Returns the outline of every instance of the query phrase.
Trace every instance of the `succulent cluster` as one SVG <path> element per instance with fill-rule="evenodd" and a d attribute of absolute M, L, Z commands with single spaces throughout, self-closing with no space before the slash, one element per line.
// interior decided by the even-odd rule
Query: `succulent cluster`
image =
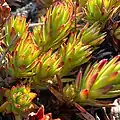
<path fill-rule="evenodd" d="M 120 61 L 120 56 L 117 56 L 112 59 L 112 60 L 108 62 L 107 59 L 104 59 L 99 62 L 100 63 L 95 63 L 94 65 L 90 66 L 88 66 L 83 75 L 81 71 L 79 72 L 77 77 L 75 83 L 69 84 L 71 85 L 67 84 L 63 89 L 63 95 L 66 99 L 71 101 L 72 102 L 77 102 L 77 103 L 85 105 L 85 104 L 92 105 L 97 105 L 97 101 L 98 99 L 109 98 L 117 96 L 120 94 L 119 88 L 120 80 Z"/>
<path fill-rule="evenodd" d="M 86 8 L 85 11 L 87 20 L 91 23 L 93 23 L 99 21 L 99 23 L 103 25 L 104 26 L 108 19 L 110 19 L 116 12 L 119 8 L 120 3 L 119 0 L 88 0 L 86 4 Z"/>
<path fill-rule="evenodd" d="M 100 45 L 104 40 L 105 36 L 105 33 L 100 33 L 100 28 L 101 30 L 100 24 L 99 26 L 98 22 L 95 22 L 94 24 L 89 27 L 89 24 L 86 24 L 80 31 L 79 35 L 77 35 L 82 37 L 80 38 L 81 40 L 84 44 L 88 44 L 94 47 L 96 47 Z"/>
<path fill-rule="evenodd" d="M 118 0 L 77 0 L 79 1 L 71 0 L 63 0 L 59 1 L 49 0 L 46 1 L 38 0 L 35 1 L 39 4 L 45 4 L 45 7 L 48 7 L 45 15 L 40 17 L 38 26 L 33 26 L 29 29 L 31 24 L 26 22 L 26 17 L 22 16 L 10 16 L 8 20 L 6 21 L 9 15 L 10 9 L 3 0 L 0 3 L 0 10 L 1 14 L 0 19 L 0 28 L 4 31 L 1 32 L 0 47 L 0 69 L 4 68 L 2 72 L 4 72 L 6 77 L 1 77 L 5 82 L 9 89 L 4 88 L 5 92 L 6 101 L 0 107 L 0 111 L 4 110 L 3 108 L 9 112 L 13 112 L 15 114 L 21 114 L 27 110 L 28 111 L 33 105 L 32 100 L 36 97 L 36 93 L 29 92 L 33 88 L 37 91 L 40 86 L 49 87 L 53 94 L 59 98 L 57 99 L 70 103 L 76 103 L 82 105 L 88 105 L 101 106 L 105 104 L 99 103 L 99 99 L 103 99 L 115 97 L 120 94 L 120 57 L 117 53 L 117 56 L 112 56 L 110 61 L 104 59 L 99 62 L 93 63 L 93 52 L 103 44 L 105 43 L 109 32 L 104 29 L 115 14 L 119 11 L 120 1 Z M 109 25 L 110 30 L 112 39 L 120 39 L 120 25 L 115 23 L 113 26 Z M 70 83 L 62 85 L 63 81 L 64 77 L 68 83 L 70 80 L 69 75 L 76 73 L 77 69 L 80 68 L 80 71 L 77 76 L 76 81 L 75 79 Z M 39 119 L 41 120 L 52 119 L 51 116 L 44 115 L 44 109 L 42 106 L 42 111 Z M 26 84 L 24 85 L 18 85 L 15 87 L 11 87 L 10 80 L 15 82 L 18 84 Z M 91 63 L 85 70 L 82 66 L 87 65 L 84 63 Z M 34 114 L 35 120 L 39 112 Z M 57 86 L 53 89 L 52 85 Z M 80 16 L 81 14 L 86 16 Z M 9 83 L 7 85 L 6 81 Z M 28 88 L 28 83 L 30 85 Z"/>
<path fill-rule="evenodd" d="M 49 8 L 47 12 L 45 17 L 42 17 L 40 21 L 44 24 L 41 26 L 35 27 L 33 30 L 33 32 L 36 44 L 43 50 L 41 51 L 48 51 L 51 47 L 54 50 L 59 47 L 60 47 L 60 46 L 64 41 L 65 37 L 69 34 L 71 29 L 72 29 L 73 17 L 73 5 L 70 1 L 67 5 L 65 2 L 58 2 L 54 4 L 54 7 L 52 6 Z"/>
<path fill-rule="evenodd" d="M 9 63 L 7 67 L 7 70 L 8 74 L 9 74 L 14 77 L 16 78 L 20 78 L 24 77 L 33 76 L 35 73 L 32 72 L 32 69 L 36 66 L 37 62 L 37 60 L 36 60 L 40 52 L 39 53 L 39 49 L 34 42 L 32 38 L 31 33 L 27 33 L 29 34 L 24 39 L 20 38 L 15 45 L 15 47 L 13 48 L 15 48 L 12 53 L 13 54 L 8 54 L 8 57 Z"/>
<path fill-rule="evenodd" d="M 71 35 L 68 42 L 66 43 L 68 44 L 63 44 L 61 47 L 60 51 L 60 55 L 62 59 L 63 69 L 61 70 L 61 74 L 59 75 L 63 76 L 67 75 L 71 70 L 77 66 L 80 66 L 78 65 L 83 64 L 88 61 L 91 57 L 92 49 L 91 51 L 91 46 L 89 45 L 84 45 L 81 40 L 79 35 L 77 36 L 76 32 L 74 35 L 74 33 L 72 34 Z"/>
<path fill-rule="evenodd" d="M 10 18 L 5 25 L 5 33 L 7 34 L 4 41 L 6 46 L 9 46 L 11 42 L 14 38 L 17 34 L 19 38 L 24 39 L 27 37 L 28 31 L 29 23 L 26 23 L 26 17 L 16 16 L 17 17 L 11 16 Z M 14 46 L 13 47 L 14 49 Z"/>
<path fill-rule="evenodd" d="M 10 46 L 12 41 L 12 45 L 9 50 L 9 53 L 7 53 L 8 62 L 6 72 L 14 78 L 29 78 L 33 81 L 38 84 L 41 84 L 41 82 L 46 82 L 51 79 L 57 74 L 60 74 L 61 77 L 68 75 L 69 72 L 75 67 L 85 63 L 91 58 L 92 48 L 92 46 L 96 46 L 103 42 L 105 35 L 104 33 L 100 35 L 100 29 L 98 24 L 96 23 L 92 26 L 90 27 L 89 28 L 87 24 L 82 30 L 80 30 L 79 34 L 76 32 L 74 32 L 74 17 L 73 4 L 71 1 L 67 3 L 63 2 L 56 2 L 55 5 L 50 7 L 47 12 L 45 17 L 41 17 L 42 23 L 41 25 L 33 28 L 33 32 L 30 32 L 28 28 L 29 28 L 29 23 L 26 23 L 26 18 L 22 16 L 16 16 L 18 17 L 11 16 L 5 26 L 5 33 L 7 34 L 5 38 L 4 39 L 4 44 L 8 47 Z M 17 36 L 16 40 L 14 40 L 16 34 Z M 66 9 L 66 11 L 63 10 Z"/>
<path fill-rule="evenodd" d="M 34 93 L 30 92 L 30 86 L 14 86 L 10 89 L 12 90 L 6 90 L 6 94 L 5 92 L 7 98 L 7 102 L 9 103 L 6 109 L 8 113 L 9 112 L 12 112 L 16 114 L 22 114 L 20 113 L 25 112 L 34 107 L 33 103 L 32 105 L 32 100 L 36 97 L 36 93 Z"/>

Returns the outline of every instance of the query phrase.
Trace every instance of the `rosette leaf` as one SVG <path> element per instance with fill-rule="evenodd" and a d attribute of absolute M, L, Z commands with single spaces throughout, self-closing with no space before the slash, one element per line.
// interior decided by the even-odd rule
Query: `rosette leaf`
<path fill-rule="evenodd" d="M 120 60 L 120 56 L 116 56 L 110 61 L 109 62 L 105 59 L 101 60 L 99 63 L 95 63 L 95 64 L 91 66 L 89 65 L 86 69 L 83 75 L 82 74 L 81 70 L 78 75 L 75 83 L 72 83 L 72 85 L 68 85 L 68 84 L 64 87 L 63 92 L 63 96 L 68 99 L 72 101 L 76 102 L 80 104 L 87 105 L 85 104 L 92 105 L 100 105 L 98 101 L 98 99 L 108 98 L 112 98 L 117 96 L 120 95 Z"/>
<path fill-rule="evenodd" d="M 100 29 L 102 28 L 100 26 L 97 22 L 95 23 L 89 27 L 89 25 L 87 24 L 81 29 L 79 34 L 77 35 L 81 37 L 78 38 L 85 44 L 88 44 L 93 46 L 96 47 L 98 46 L 104 41 L 105 33 L 100 33 Z"/>
<path fill-rule="evenodd" d="M 60 47 L 61 43 L 63 43 L 65 37 L 69 34 L 71 29 L 72 29 L 73 13 L 73 6 L 72 2 L 69 2 L 68 4 L 64 2 L 56 2 L 53 7 L 52 5 L 48 10 L 45 17 L 42 17 L 41 21 L 43 22 L 43 25 L 36 27 L 33 29 L 34 38 L 36 43 L 39 47 L 40 49 L 41 47 L 42 51 L 48 51 L 51 47 L 53 50 L 55 49 L 59 47 Z"/>
<path fill-rule="evenodd" d="M 87 3 L 85 11 L 87 20 L 91 23 L 93 23 L 99 21 L 100 24 L 104 26 L 107 20 L 112 17 L 115 12 L 116 14 L 117 9 L 118 10 L 120 3 L 120 1 L 116 0 L 88 0 Z"/>
<path fill-rule="evenodd" d="M 8 60 L 7 71 L 10 76 L 11 74 L 11 76 L 16 78 L 27 77 L 34 75 L 34 72 L 33 74 L 32 70 L 37 64 L 38 63 L 37 58 L 38 57 L 40 53 L 39 49 L 34 42 L 32 38 L 32 34 L 30 33 L 28 33 L 26 38 L 24 39 L 21 38 L 23 37 L 19 38 L 19 39 L 15 45 L 15 47 L 12 53 L 13 54 L 8 54 Z"/>
<path fill-rule="evenodd" d="M 61 46 L 60 52 L 61 60 L 61 64 L 63 64 L 63 67 L 61 72 L 61 76 L 67 75 L 71 70 L 77 66 L 78 66 L 85 63 L 86 62 L 91 58 L 91 52 L 92 54 L 91 46 L 89 45 L 84 45 L 80 39 L 78 38 L 81 36 L 77 36 L 76 32 L 74 35 L 74 33 L 72 34 L 71 35 L 67 43 L 65 45 L 65 43 L 62 45 Z"/>
<path fill-rule="evenodd" d="M 17 34 L 18 35 L 18 39 L 19 38 L 25 39 L 27 36 L 28 31 L 29 23 L 26 23 L 26 18 L 23 16 L 15 16 L 17 17 L 11 16 L 10 18 L 5 25 L 5 32 L 6 36 L 4 42 L 6 46 L 9 46 L 11 42 Z M 17 38 L 16 42 L 18 40 Z M 14 47 L 15 46 L 11 47 L 14 48 Z"/>
<path fill-rule="evenodd" d="M 32 100 L 36 97 L 36 93 L 30 92 L 30 86 L 26 86 L 22 85 L 23 86 L 16 86 L 16 87 L 14 86 L 10 89 L 12 90 L 7 90 L 6 94 L 7 92 L 6 98 L 7 96 L 7 101 L 9 104 L 6 109 L 8 113 L 9 112 L 13 112 L 15 114 L 20 114 L 24 112 L 28 111 L 35 106 L 34 105 L 32 102 Z"/>
<path fill-rule="evenodd" d="M 60 59 L 57 55 L 56 53 L 52 53 L 52 49 L 50 49 L 50 50 L 43 55 L 42 55 L 38 58 L 38 62 L 37 66 L 33 69 L 33 72 L 37 74 L 34 76 L 33 77 L 33 81 L 38 84 L 41 85 L 39 84 L 43 84 L 43 82 L 47 82 L 45 83 L 49 82 L 47 81 L 54 77 L 54 75 L 58 74 L 60 71 L 62 67 L 62 65 L 60 65 Z"/>

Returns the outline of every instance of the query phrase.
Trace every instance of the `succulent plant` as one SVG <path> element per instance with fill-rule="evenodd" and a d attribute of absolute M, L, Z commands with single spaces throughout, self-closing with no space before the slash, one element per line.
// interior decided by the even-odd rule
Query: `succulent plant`
<path fill-rule="evenodd" d="M 52 6 L 49 8 L 47 12 L 45 17 L 42 17 L 41 21 L 43 22 L 43 25 L 39 26 L 34 28 L 33 32 L 35 41 L 36 43 L 40 48 L 41 50 L 46 52 L 47 51 L 51 48 L 54 50 L 59 47 L 60 47 L 61 43 L 63 43 L 65 37 L 69 34 L 71 29 L 72 29 L 73 13 L 73 6 L 72 2 L 69 2 L 68 4 L 64 2 L 56 2 L 53 8 L 53 6 Z"/>
<path fill-rule="evenodd" d="M 119 53 L 120 47 L 118 43 L 120 40 L 119 12 L 120 4 L 120 0 L 44 0 L 34 0 L 34 7 L 36 6 L 35 1 L 38 5 L 43 5 L 46 14 L 40 17 L 39 22 L 31 26 L 30 22 L 26 22 L 26 17 L 22 16 L 13 16 L 8 17 L 10 12 L 10 9 L 4 0 L 0 0 L 0 5 L 0 72 L 0 90 L 3 95 L 0 96 L 0 112 L 13 112 L 17 120 L 19 120 L 22 115 L 23 118 L 23 113 L 29 114 L 30 119 L 48 120 L 52 120 L 51 114 L 44 115 L 44 108 L 45 107 L 41 106 L 36 113 L 29 111 L 33 106 L 37 106 L 31 101 L 36 97 L 36 93 L 30 92 L 30 88 L 34 88 L 34 90 L 38 92 L 38 89 L 42 87 L 47 87 L 58 99 L 61 103 L 63 105 L 67 104 L 68 105 L 77 107 L 78 109 L 82 109 L 80 115 L 87 119 L 93 119 L 95 118 L 79 105 L 104 106 L 109 106 L 110 102 L 106 102 L 105 99 L 116 97 L 120 94 L 120 58 Z M 99 62 L 93 64 L 93 60 L 95 61 L 102 58 L 106 58 L 106 56 L 112 60 L 103 59 Z M 22 83 L 26 84 L 30 83 L 31 86 L 23 85 L 18 85 L 15 87 L 12 85 L 18 83 Z M 76 69 L 80 68 L 79 72 L 76 79 L 74 79 L 74 75 L 76 75 Z M 19 2 L 19 0 L 13 0 L 13 3 Z M 113 41 L 115 41 L 116 46 L 113 45 Z M 116 52 L 114 47 L 119 50 Z M 88 67 L 85 66 L 89 63 Z M 30 6 L 33 3 L 29 3 Z M 96 51 L 93 53 L 94 49 Z M 115 55 L 119 55 L 115 57 Z M 6 1 L 10 2 L 9 0 Z M 38 103 L 38 97 L 37 100 Z"/>
<path fill-rule="evenodd" d="M 61 46 L 60 52 L 61 60 L 61 64 L 63 64 L 63 67 L 61 71 L 60 75 L 63 76 L 67 75 L 70 71 L 71 70 L 75 67 L 85 63 L 86 62 L 91 58 L 91 52 L 92 54 L 91 46 L 89 45 L 84 45 L 77 35 L 76 32 L 74 35 L 74 33 L 72 34 L 71 35 L 67 43 L 65 45 L 65 43 L 62 45 Z"/>
<path fill-rule="evenodd" d="M 36 66 L 38 62 L 37 57 L 38 57 L 40 53 L 39 49 L 35 43 L 34 42 L 32 38 L 32 34 L 29 32 L 24 34 L 27 35 L 24 39 L 23 35 L 20 39 L 19 37 L 19 39 L 15 45 L 14 49 L 11 55 L 10 53 L 6 54 L 8 55 L 8 61 L 7 70 L 8 74 L 15 78 L 29 77 L 34 75 L 35 73 L 32 72 L 32 69 Z"/>
<path fill-rule="evenodd" d="M 33 67 L 33 73 L 37 73 L 35 74 L 37 75 L 33 76 L 33 81 L 38 84 L 42 84 L 46 82 L 52 78 L 54 77 L 54 75 L 58 74 L 62 68 L 62 66 L 60 66 L 60 59 L 56 53 L 52 53 L 52 49 L 51 49 L 43 55 L 41 55 L 38 59 L 38 63 L 34 69 Z"/>
<path fill-rule="evenodd" d="M 89 27 L 89 24 L 87 24 L 81 29 L 79 34 L 77 35 L 81 37 L 79 38 L 84 44 L 88 44 L 93 46 L 96 47 L 98 46 L 104 41 L 105 33 L 100 33 L 101 26 L 100 28 L 100 26 L 97 22 L 95 23 Z"/>
<path fill-rule="evenodd" d="M 34 93 L 30 92 L 30 86 L 20 85 L 16 86 L 16 87 L 14 86 L 10 89 L 12 90 L 7 90 L 6 93 L 7 101 L 9 104 L 6 109 L 8 113 L 9 112 L 12 112 L 16 114 L 21 114 L 23 112 L 29 111 L 30 109 L 34 107 L 32 101 L 36 96 L 36 93 Z"/>
<path fill-rule="evenodd" d="M 37 73 L 36 74 L 33 78 L 36 83 L 39 84 L 43 81 L 49 80 L 49 79 L 54 77 L 54 75 L 59 74 L 60 74 L 61 77 L 68 75 L 71 70 L 77 66 L 78 66 L 87 62 L 91 57 L 92 49 L 91 50 L 91 45 L 95 46 L 99 45 L 104 39 L 105 34 L 99 34 L 99 30 L 100 30 L 99 26 L 96 22 L 94 25 L 89 28 L 88 28 L 87 24 L 78 35 L 75 31 L 75 33 L 71 33 L 71 34 L 68 40 L 62 44 L 60 50 L 54 52 L 53 53 L 51 48 L 47 53 L 41 54 L 39 58 L 38 58 L 39 63 L 37 65 L 33 70 L 33 73 Z M 89 43 L 90 45 L 88 45 Z"/>
<path fill-rule="evenodd" d="M 83 105 L 89 104 L 87 105 L 101 105 L 96 103 L 98 99 L 109 98 L 117 96 L 120 94 L 120 60 L 120 56 L 116 56 L 110 61 L 109 62 L 105 59 L 101 60 L 99 63 L 95 63 L 92 67 L 89 66 L 85 71 L 83 75 L 82 74 L 81 70 L 78 75 L 75 83 L 73 83 L 70 85 L 67 84 L 64 88 L 63 91 L 63 96 L 68 100 L 76 102 Z"/>
<path fill-rule="evenodd" d="M 115 12 L 116 14 L 117 9 L 118 10 L 120 3 L 120 1 L 116 0 L 88 0 L 87 3 L 85 11 L 87 20 L 91 23 L 93 23 L 99 21 L 99 23 L 103 26 L 104 26 L 107 20 L 112 17 Z"/>
<path fill-rule="evenodd" d="M 5 25 L 5 32 L 6 36 L 4 41 L 5 45 L 9 46 L 11 42 L 17 34 L 19 38 L 24 39 L 27 37 L 28 27 L 29 27 L 29 23 L 26 23 L 26 17 L 22 16 L 18 16 L 14 17 L 16 16 L 11 16 L 10 18 Z"/>

